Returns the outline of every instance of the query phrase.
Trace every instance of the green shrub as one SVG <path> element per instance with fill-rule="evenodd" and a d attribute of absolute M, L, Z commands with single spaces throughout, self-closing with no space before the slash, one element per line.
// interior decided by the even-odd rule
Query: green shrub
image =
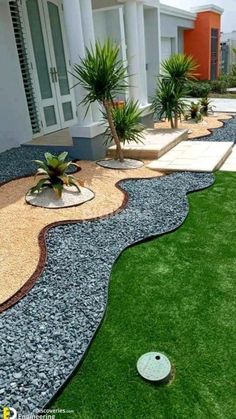
<path fill-rule="evenodd" d="M 207 97 L 209 94 L 211 90 L 211 87 L 210 83 L 207 82 L 203 82 L 197 81 L 195 82 L 189 83 L 189 96 L 194 97 L 200 98 L 203 97 Z"/>
<path fill-rule="evenodd" d="M 231 73 L 227 74 L 221 74 L 218 79 L 219 81 L 223 81 L 223 82 L 227 83 L 227 87 L 230 88 L 232 87 L 236 87 L 236 74 L 234 75 L 232 71 Z"/>
<path fill-rule="evenodd" d="M 227 79 L 227 87 L 231 88 L 236 87 L 236 74 L 235 76 L 230 74 Z"/>
<path fill-rule="evenodd" d="M 228 86 L 227 81 L 223 80 L 212 80 L 211 83 L 211 91 L 214 93 L 219 93 L 221 94 L 226 93 L 227 89 Z"/>
<path fill-rule="evenodd" d="M 236 77 L 236 65 L 235 63 L 232 67 L 231 75 L 235 77 Z"/>

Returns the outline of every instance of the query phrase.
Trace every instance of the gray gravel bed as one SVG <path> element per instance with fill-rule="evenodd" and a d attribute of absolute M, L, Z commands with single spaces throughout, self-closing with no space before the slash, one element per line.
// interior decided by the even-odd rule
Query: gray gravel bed
<path fill-rule="evenodd" d="M 31 146 L 27 147 L 19 147 L 13 148 L 2 153 L 0 153 L 0 184 L 20 177 L 27 176 L 34 174 L 38 166 L 32 161 L 36 159 L 40 160 L 44 160 L 44 153 L 48 150 L 42 150 L 42 148 L 35 146 Z M 75 172 L 75 168 L 68 170 L 71 172 Z"/>
<path fill-rule="evenodd" d="M 188 203 L 186 193 L 208 187 L 215 181 L 212 174 L 176 173 L 162 178 L 125 181 L 121 182 L 121 187 L 129 193 L 128 205 L 123 211 L 110 217 L 94 221 L 63 225 L 52 228 L 49 232 L 47 238 L 48 259 L 44 271 L 31 291 L 20 301 L 0 316 L 0 339 L 1 343 L 0 356 L 1 361 L 0 374 L 0 404 L 14 407 L 24 414 L 35 412 L 46 405 L 78 364 L 86 350 L 103 317 L 106 305 L 109 280 L 113 264 L 118 256 L 126 247 L 144 239 L 171 231 L 181 225 L 188 213 Z"/>
<path fill-rule="evenodd" d="M 194 140 L 199 141 L 214 141 L 221 142 L 234 141 L 235 144 L 236 142 L 236 116 L 233 116 L 233 118 L 224 122 L 224 126 L 220 128 L 216 128 L 212 130 L 213 134 L 211 135 L 200 137 Z"/>

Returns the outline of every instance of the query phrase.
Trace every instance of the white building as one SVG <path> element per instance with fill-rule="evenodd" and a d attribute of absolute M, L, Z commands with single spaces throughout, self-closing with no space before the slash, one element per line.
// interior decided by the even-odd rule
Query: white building
<path fill-rule="evenodd" d="M 68 127 L 75 144 L 81 144 L 85 153 L 77 157 L 86 158 L 92 143 L 100 144 L 104 128 L 100 121 L 100 113 L 96 103 L 84 118 L 84 108 L 79 104 L 84 94 L 80 87 L 70 90 L 74 83 L 70 74 L 74 63 L 78 63 L 85 53 L 85 48 L 94 45 L 96 39 L 103 41 L 109 37 L 121 45 L 121 57 L 128 66 L 130 76 L 128 96 L 138 100 L 144 112 L 144 118 L 148 124 L 149 103 L 155 89 L 156 76 L 159 72 L 161 60 L 176 52 L 183 51 L 183 30 L 194 28 L 196 14 L 160 4 L 159 0 L 0 0 L 0 151 L 25 143 L 33 139 Z M 98 157 L 101 150 L 99 145 L 92 158 Z"/>
<path fill-rule="evenodd" d="M 236 64 L 236 55 L 233 49 L 236 48 L 236 30 L 229 33 L 222 33 L 221 35 L 221 39 L 222 59 L 222 68 L 223 72 L 228 73 L 232 70 L 232 66 Z"/>

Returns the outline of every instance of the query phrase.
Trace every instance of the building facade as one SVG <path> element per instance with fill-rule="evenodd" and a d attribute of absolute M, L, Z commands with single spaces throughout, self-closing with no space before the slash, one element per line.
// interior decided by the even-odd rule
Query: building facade
<path fill-rule="evenodd" d="M 220 69 L 220 39 L 221 17 L 223 9 L 217 6 L 211 4 L 211 5 L 197 7 L 192 9 L 196 14 L 195 27 L 193 31 L 185 31 L 184 36 L 184 52 L 191 55 L 195 58 L 199 66 L 198 72 L 199 74 L 199 79 L 206 80 L 218 79 Z"/>
<path fill-rule="evenodd" d="M 109 37 L 120 45 L 120 56 L 128 67 L 130 78 L 126 97 L 131 97 L 138 101 L 147 121 L 149 116 L 149 104 L 155 90 L 156 77 L 160 70 L 162 60 L 177 52 L 187 52 L 199 59 L 198 52 L 195 47 L 196 38 L 193 37 L 192 48 L 190 39 L 198 26 L 198 12 L 189 12 L 160 4 L 159 0 L 4 0 L 0 0 L 0 55 L 1 59 L 0 74 L 0 151 L 25 143 L 35 137 L 45 135 L 68 127 L 73 140 L 98 139 L 103 136 L 104 127 L 101 123 L 101 115 L 98 104 L 91 106 L 86 116 L 84 108 L 79 104 L 85 93 L 81 87 L 71 88 L 75 83 L 71 75 L 74 64 L 79 62 L 80 57 L 84 57 L 86 48 L 94 45 L 96 40 L 103 41 Z M 209 45 L 212 41 L 209 31 L 207 41 Z M 219 10 L 216 14 L 220 17 Z"/>
<path fill-rule="evenodd" d="M 232 31 L 231 33 L 222 33 L 221 36 L 221 68 L 222 72 L 226 74 L 231 72 L 234 65 L 236 65 L 236 54 L 233 49 L 236 49 L 236 31 Z"/>

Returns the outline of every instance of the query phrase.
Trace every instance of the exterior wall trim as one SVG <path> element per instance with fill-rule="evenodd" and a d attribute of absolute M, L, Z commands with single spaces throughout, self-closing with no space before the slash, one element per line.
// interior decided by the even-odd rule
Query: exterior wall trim
<path fill-rule="evenodd" d="M 222 15 L 224 11 L 224 9 L 220 7 L 215 5 L 216 4 L 207 4 L 209 5 L 204 5 L 196 7 L 192 7 L 191 10 L 196 13 L 207 12 L 211 12 L 216 13 Z"/>
<path fill-rule="evenodd" d="M 195 21 L 196 17 L 196 13 L 190 12 L 170 6 L 164 4 L 160 4 L 160 13 L 172 16 L 177 17 L 188 19 L 192 21 Z"/>

